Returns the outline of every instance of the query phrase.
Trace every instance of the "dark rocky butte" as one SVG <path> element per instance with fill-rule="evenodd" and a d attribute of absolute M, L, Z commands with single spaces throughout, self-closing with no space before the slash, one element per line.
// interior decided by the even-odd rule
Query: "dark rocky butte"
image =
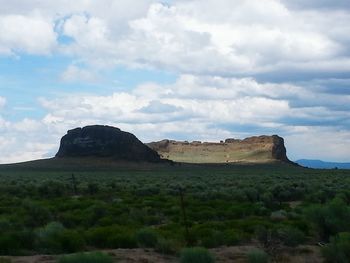
<path fill-rule="evenodd" d="M 161 161 L 161 159 L 157 152 L 144 145 L 137 137 L 130 133 L 122 131 L 118 128 L 109 126 L 96 125 L 92 126 L 87 126 L 83 128 L 78 128 L 70 130 L 62 137 L 59 150 L 56 156 L 57 158 L 70 157 L 109 157 L 116 160 L 155 162 Z"/>

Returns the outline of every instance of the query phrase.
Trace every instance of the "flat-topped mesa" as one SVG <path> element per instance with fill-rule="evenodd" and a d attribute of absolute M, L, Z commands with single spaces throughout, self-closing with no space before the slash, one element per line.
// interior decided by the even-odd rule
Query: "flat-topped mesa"
<path fill-rule="evenodd" d="M 68 131 L 67 134 L 62 137 L 59 150 L 56 155 L 57 158 L 72 157 L 109 157 L 118 160 L 134 161 L 157 162 L 161 161 L 161 159 L 157 152 L 144 145 L 137 137 L 130 133 L 122 131 L 118 128 L 108 126 L 95 125 L 91 126 L 87 126 L 83 128 L 78 128 Z"/>
<path fill-rule="evenodd" d="M 197 163 L 224 163 L 245 162 L 260 163 L 277 161 L 290 162 L 287 156 L 283 138 L 276 135 L 268 136 L 256 136 L 247 138 L 242 140 L 230 138 L 219 142 L 206 142 L 194 141 L 190 143 L 186 141 L 162 140 L 163 141 L 148 143 L 147 145 L 154 150 L 163 158 L 178 162 Z"/>

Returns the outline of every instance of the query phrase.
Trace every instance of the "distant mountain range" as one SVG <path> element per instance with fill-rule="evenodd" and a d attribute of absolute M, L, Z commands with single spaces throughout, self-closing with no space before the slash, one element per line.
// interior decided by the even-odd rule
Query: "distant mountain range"
<path fill-rule="evenodd" d="M 332 169 L 336 168 L 341 169 L 350 169 L 350 163 L 343 163 L 331 162 L 327 162 L 319 160 L 311 160 L 305 159 L 301 159 L 296 161 L 295 162 L 302 166 L 310 168 L 323 169 Z"/>

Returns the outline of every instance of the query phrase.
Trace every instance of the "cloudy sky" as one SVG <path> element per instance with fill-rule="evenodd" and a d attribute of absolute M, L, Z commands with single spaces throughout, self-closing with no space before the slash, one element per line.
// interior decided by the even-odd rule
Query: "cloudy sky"
<path fill-rule="evenodd" d="M 108 124 L 132 132 L 145 142 L 167 138 L 183 140 L 204 140 L 217 141 L 228 137 L 243 138 L 253 135 L 278 134 L 285 138 L 289 157 L 294 160 L 301 158 L 323 159 L 333 161 L 350 161 L 350 0 L 170 0 L 161 2 L 153 0 L 11 0 L 0 0 L 0 163 L 16 162 L 53 156 L 58 149 L 59 139 L 69 129 L 90 124 Z"/>

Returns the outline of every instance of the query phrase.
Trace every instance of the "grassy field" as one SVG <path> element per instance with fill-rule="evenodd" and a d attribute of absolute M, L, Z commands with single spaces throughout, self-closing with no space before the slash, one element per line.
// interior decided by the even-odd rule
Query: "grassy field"
<path fill-rule="evenodd" d="M 320 242 L 327 244 L 321 251 L 329 261 L 335 250 L 347 260 L 349 255 L 340 251 L 342 247 L 348 248 L 350 242 L 347 235 L 350 231 L 350 170 L 313 170 L 280 163 L 253 165 L 212 165 L 117 163 L 110 161 L 90 159 L 74 160 L 46 160 L 15 165 L 0 165 L 0 255 L 60 254 L 99 249 L 128 249 L 147 248 L 154 249 L 155 253 L 171 255 L 172 259 L 180 258 L 180 250 L 186 247 L 199 246 L 214 250 L 225 247 L 256 247 L 266 252 L 270 259 L 276 259 L 289 251 L 300 251 L 300 246 L 314 246 Z M 340 260 L 331 262 L 349 262 Z"/>

